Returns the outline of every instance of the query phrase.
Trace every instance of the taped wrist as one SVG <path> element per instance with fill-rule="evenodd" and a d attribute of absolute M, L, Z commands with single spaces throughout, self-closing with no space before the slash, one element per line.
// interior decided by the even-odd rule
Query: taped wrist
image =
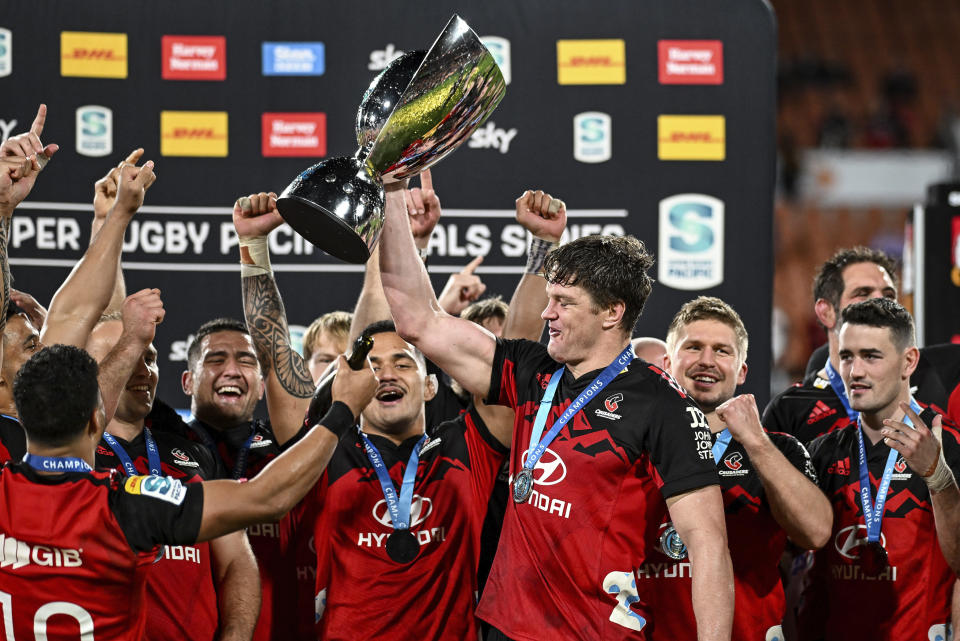
<path fill-rule="evenodd" d="M 559 245 L 559 243 L 550 242 L 531 235 L 528 247 L 527 258 L 525 273 L 529 274 L 538 275 L 542 274 L 544 264 L 549 253 Z"/>
<path fill-rule="evenodd" d="M 324 416 L 318 423 L 336 435 L 339 440 L 345 433 L 355 425 L 355 418 L 349 406 L 341 401 L 334 401 L 330 408 Z"/>
<path fill-rule="evenodd" d="M 932 469 L 922 476 L 928 487 L 930 493 L 937 493 L 946 489 L 955 482 L 953 474 L 946 462 L 941 447 L 938 454 L 938 458 Z"/>
<path fill-rule="evenodd" d="M 240 237 L 239 242 L 241 261 L 241 276 L 246 277 L 272 274 L 269 254 L 268 237 L 260 237 L 246 238 Z M 245 256 L 251 262 L 245 262 Z"/>

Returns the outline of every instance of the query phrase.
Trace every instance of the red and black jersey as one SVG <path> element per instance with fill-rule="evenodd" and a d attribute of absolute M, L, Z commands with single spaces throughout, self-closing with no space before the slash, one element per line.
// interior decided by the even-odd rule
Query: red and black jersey
<path fill-rule="evenodd" d="M 42 476 L 23 463 L 7 464 L 0 472 L 0 595 L 5 621 L 13 621 L 6 638 L 35 639 L 82 639 L 139 641 L 143 637 L 147 614 L 145 588 L 146 577 L 162 544 L 193 545 L 200 529 L 204 492 L 200 484 L 185 486 L 175 479 L 155 476 L 124 477 L 114 472 L 69 473 L 53 476 Z"/>
<path fill-rule="evenodd" d="M 213 641 L 218 628 L 218 601 L 213 579 L 209 544 L 205 542 L 192 545 L 175 546 L 164 545 L 162 557 L 147 574 L 147 621 L 146 640 L 151 641 L 177 641 L 187 639 L 201 641 Z M 162 474 L 179 480 L 183 483 L 192 483 L 215 477 L 216 467 L 210 453 L 203 447 L 170 433 L 152 431 L 160 456 Z M 151 474 L 145 439 L 143 432 L 130 443 L 117 436 L 113 436 L 130 457 L 139 474 Z M 96 464 L 98 469 L 115 469 L 121 473 L 125 473 L 120 459 L 106 442 L 102 440 L 96 449 Z"/>
<path fill-rule="evenodd" d="M 719 482 L 712 455 L 710 431 L 703 414 L 669 375 L 642 360 L 635 360 L 576 413 L 542 455 L 534 470 L 534 491 L 524 504 L 509 501 L 498 551 L 477 614 L 515 641 L 547 639 L 646 639 L 644 627 L 655 615 L 638 594 L 634 570 L 647 562 L 653 552 L 646 549 L 662 520 L 664 498 Z M 535 417 L 548 380 L 559 367 L 541 344 L 523 340 L 498 340 L 488 400 L 516 408 L 510 471 L 514 477 L 524 462 Z M 565 369 L 547 421 L 548 427 L 599 374 L 600 369 L 576 379 Z"/>
<path fill-rule="evenodd" d="M 745 449 L 737 440 L 731 440 L 721 459 L 717 463 L 724 503 L 728 542 L 734 571 L 735 589 L 735 605 L 732 639 L 746 641 L 762 641 L 773 638 L 782 638 L 779 628 L 784 615 L 785 601 L 778 565 L 785 547 L 786 535 L 771 513 L 762 482 L 755 470 Z M 662 551 L 659 535 L 669 526 L 668 516 L 662 523 L 657 537 L 647 545 L 655 550 L 637 570 L 638 585 L 653 613 L 669 613 L 669 616 L 655 617 L 648 629 L 650 639 L 668 641 L 697 641 L 697 631 L 691 596 L 691 570 L 689 559 L 675 560 Z M 798 440 L 786 434 L 768 433 L 769 438 L 792 465 L 816 484 L 817 480 L 808 452 Z"/>
<path fill-rule="evenodd" d="M 312 548 L 312 529 L 308 527 L 294 527 L 294 522 L 309 521 L 310 515 L 297 515 L 297 511 L 308 510 L 302 501 L 293 511 L 278 522 L 257 524 L 247 528 L 247 534 L 260 568 L 262 602 L 254 639 L 260 641 L 279 639 L 313 641 L 315 637 L 313 617 L 313 592 L 316 576 L 316 556 Z M 193 419 L 188 425 L 187 436 L 193 441 L 204 445 L 204 440 L 196 426 L 200 428 L 213 439 L 216 449 L 214 456 L 218 464 L 217 478 L 233 478 L 236 473 L 241 478 L 252 478 L 288 447 L 297 441 L 306 429 L 281 447 L 269 423 L 257 420 L 226 430 L 218 430 Z M 253 434 L 244 470 L 237 470 L 238 454 Z"/>
<path fill-rule="evenodd" d="M 942 555 L 936 533 L 932 506 L 925 482 L 900 457 L 895 464 L 882 522 L 881 541 L 888 553 L 890 567 L 877 577 L 864 575 L 859 558 L 867 533 L 859 491 L 859 468 L 857 426 L 853 425 L 825 435 L 811 443 L 810 450 L 820 485 L 833 506 L 834 522 L 831 540 L 815 556 L 813 568 L 807 575 L 799 622 L 804 638 L 831 640 L 852 639 L 932 639 L 950 620 L 950 602 L 955 577 Z M 873 445 L 865 436 L 864 441 L 871 482 L 871 496 L 874 501 L 890 449 L 882 440 Z M 960 433 L 949 421 L 944 421 L 942 437 L 945 459 L 955 474 L 960 474 Z M 920 416 L 930 426 L 935 413 L 926 408 Z"/>
<path fill-rule="evenodd" d="M 837 395 L 826 378 L 816 377 L 808 381 L 791 386 L 771 400 L 765 409 L 762 418 L 762 424 L 766 430 L 789 434 L 795 437 L 801 442 L 807 444 L 820 435 L 844 428 L 851 424 L 850 420 L 842 401 Z"/>
<path fill-rule="evenodd" d="M 411 509 L 411 530 L 420 544 L 418 556 L 406 565 L 392 560 L 385 551 L 386 539 L 394 531 L 382 488 L 357 432 L 352 430 L 343 436 L 319 484 L 309 498 L 321 507 L 315 535 L 320 573 L 317 584 L 320 638 L 330 641 L 352 641 L 357 639 L 402 640 L 477 640 L 477 622 L 474 617 L 481 532 L 492 488 L 507 451 L 491 434 L 473 407 L 468 412 L 435 428 L 420 450 Z M 412 449 L 421 440 L 418 435 L 398 445 L 383 436 L 367 435 L 382 457 L 392 479 L 399 488 Z"/>
<path fill-rule="evenodd" d="M 0 413 L 0 465 L 9 461 L 16 462 L 21 461 L 26 452 L 26 442 L 25 433 L 19 421 L 14 417 Z"/>

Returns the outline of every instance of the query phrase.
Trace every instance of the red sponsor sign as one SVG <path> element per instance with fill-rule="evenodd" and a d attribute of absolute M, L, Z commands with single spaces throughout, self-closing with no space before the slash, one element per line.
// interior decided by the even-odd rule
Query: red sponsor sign
<path fill-rule="evenodd" d="M 262 113 L 262 154 L 266 157 L 322 157 L 326 155 L 326 113 L 317 112 L 315 113 Z"/>
<path fill-rule="evenodd" d="M 723 51 L 722 42 L 718 40 L 659 40 L 658 45 L 659 69 L 659 83 L 664 84 L 723 84 Z"/>
<path fill-rule="evenodd" d="M 222 36 L 184 36 L 164 35 L 162 39 L 162 78 L 170 80 L 217 80 L 221 81 L 226 79 L 226 39 Z"/>

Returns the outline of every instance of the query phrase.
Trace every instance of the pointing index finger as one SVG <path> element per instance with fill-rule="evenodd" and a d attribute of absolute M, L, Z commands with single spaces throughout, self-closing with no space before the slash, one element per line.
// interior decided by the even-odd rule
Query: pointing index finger
<path fill-rule="evenodd" d="M 472 274 L 475 269 L 483 262 L 484 256 L 480 255 L 475 258 L 462 270 L 461 274 Z"/>
<path fill-rule="evenodd" d="M 139 148 L 132 151 L 125 160 L 120 164 L 127 163 L 135 165 L 138 163 L 144 152 L 144 148 Z"/>
<path fill-rule="evenodd" d="M 426 168 L 420 175 L 421 188 L 424 190 L 432 190 L 433 188 L 431 170 Z"/>
<path fill-rule="evenodd" d="M 43 130 L 45 123 L 47 109 L 45 104 L 40 104 L 38 108 L 37 114 L 30 128 L 30 132 L 37 135 L 39 137 Z"/>

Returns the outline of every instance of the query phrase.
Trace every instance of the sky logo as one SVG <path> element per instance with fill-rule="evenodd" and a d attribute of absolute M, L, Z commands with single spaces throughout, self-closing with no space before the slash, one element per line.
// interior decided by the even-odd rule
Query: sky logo
<path fill-rule="evenodd" d="M 589 163 L 599 163 L 607 161 L 612 157 L 612 133 L 611 118 L 608 114 L 601 112 L 584 112 L 574 116 L 574 158 L 580 162 Z"/>
<path fill-rule="evenodd" d="M 319 76 L 325 73 L 325 48 L 323 42 L 262 42 L 262 72 L 264 76 L 282 75 L 293 76 Z"/>
<path fill-rule="evenodd" d="M 682 194 L 663 199 L 660 203 L 659 232 L 659 280 L 667 286 L 682 290 L 701 290 L 720 285 L 723 281 L 724 205 L 720 199 L 701 194 Z"/>

